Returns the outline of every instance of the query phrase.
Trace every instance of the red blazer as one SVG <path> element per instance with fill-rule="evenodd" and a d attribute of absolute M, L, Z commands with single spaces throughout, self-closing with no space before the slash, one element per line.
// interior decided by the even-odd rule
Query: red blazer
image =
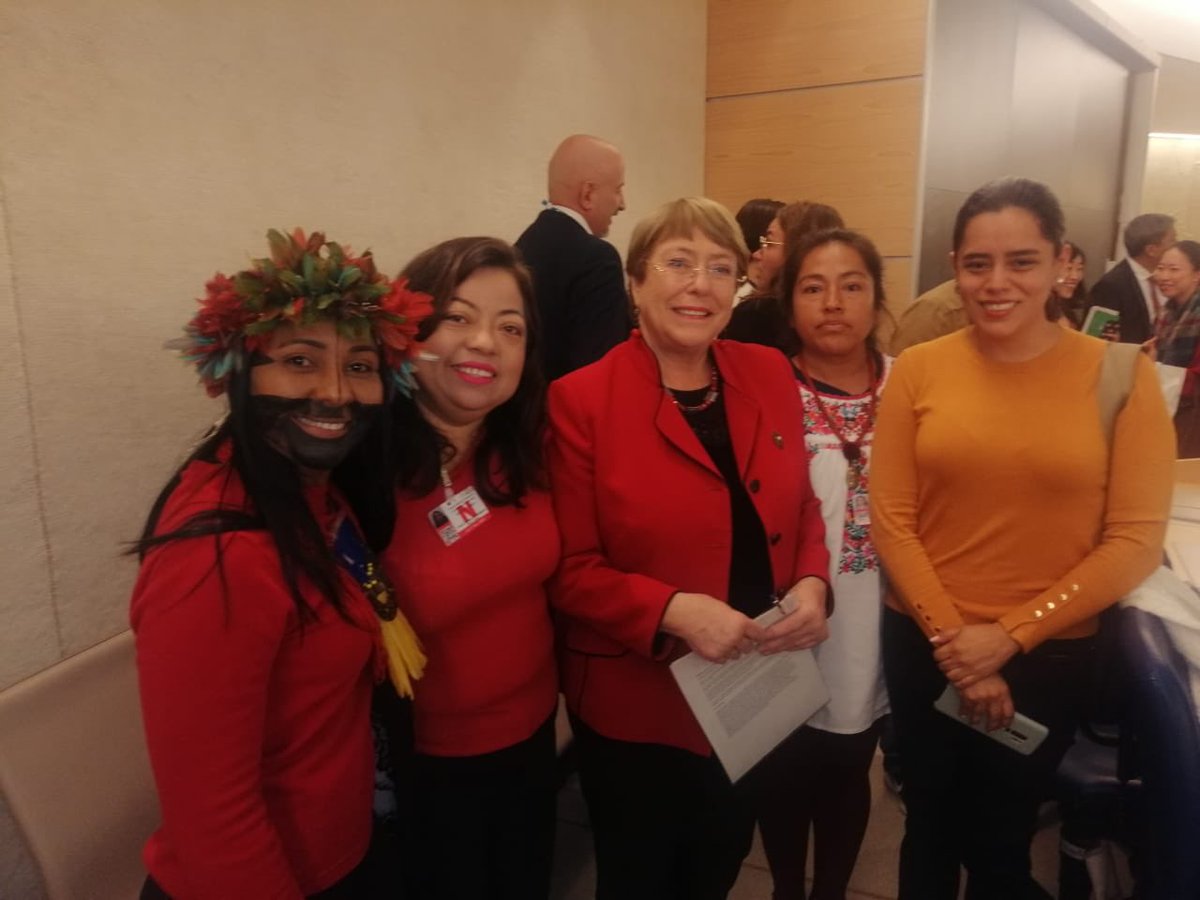
<path fill-rule="evenodd" d="M 552 601 L 561 615 L 561 675 L 569 709 L 595 730 L 614 739 L 667 744 L 707 756 L 712 750 L 672 678 L 666 662 L 687 649 L 681 642 L 663 638 L 658 629 L 667 603 L 676 591 L 703 592 L 724 600 L 728 586 L 732 533 L 729 494 L 723 478 L 662 385 L 655 356 L 637 332 L 601 360 L 552 383 L 549 398 L 551 428 L 550 469 L 556 511 L 563 540 L 563 560 L 551 588 Z M 787 589 L 804 576 L 830 577 L 820 508 L 809 483 L 800 403 L 790 365 L 777 350 L 729 341 L 716 341 L 712 351 L 723 380 L 723 398 L 736 459 L 766 533 L 776 589 Z"/>

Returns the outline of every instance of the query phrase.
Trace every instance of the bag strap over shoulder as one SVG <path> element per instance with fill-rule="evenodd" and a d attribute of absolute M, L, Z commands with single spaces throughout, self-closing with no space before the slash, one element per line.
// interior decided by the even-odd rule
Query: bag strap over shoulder
<path fill-rule="evenodd" d="M 1097 386 L 1097 399 L 1102 428 L 1109 446 L 1111 447 L 1116 418 L 1126 402 L 1133 387 L 1137 358 L 1141 348 L 1135 344 L 1110 342 L 1106 345 Z"/>

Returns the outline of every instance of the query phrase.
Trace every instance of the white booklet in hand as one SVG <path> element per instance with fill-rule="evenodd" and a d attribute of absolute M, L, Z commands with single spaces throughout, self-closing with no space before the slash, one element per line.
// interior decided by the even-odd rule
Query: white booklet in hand
<path fill-rule="evenodd" d="M 670 664 L 672 674 L 731 781 L 737 781 L 784 739 L 828 702 L 829 694 L 812 650 L 795 650 L 765 656 L 755 652 L 725 663 L 712 663 L 691 652 Z M 782 618 L 782 612 L 774 608 L 756 619 L 765 628 Z"/>

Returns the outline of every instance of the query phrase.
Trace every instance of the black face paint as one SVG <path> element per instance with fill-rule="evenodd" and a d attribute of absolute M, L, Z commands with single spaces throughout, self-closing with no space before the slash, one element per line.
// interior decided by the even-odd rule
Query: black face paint
<path fill-rule="evenodd" d="M 286 398 L 270 395 L 254 395 L 249 398 L 249 408 L 254 425 L 273 447 L 301 467 L 318 470 L 330 470 L 339 465 L 366 434 L 382 411 L 382 405 L 352 402 L 343 406 L 331 406 L 313 400 Z M 311 435 L 302 429 L 296 421 L 297 416 L 318 419 L 345 420 L 345 429 L 336 437 L 323 438 Z"/>

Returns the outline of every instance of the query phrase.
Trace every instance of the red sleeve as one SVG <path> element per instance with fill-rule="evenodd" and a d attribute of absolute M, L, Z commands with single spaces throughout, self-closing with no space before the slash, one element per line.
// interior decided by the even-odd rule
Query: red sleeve
<path fill-rule="evenodd" d="M 666 605 L 678 588 L 650 577 L 616 569 L 604 555 L 604 536 L 600 533 L 592 420 L 575 399 L 569 396 L 561 381 L 550 386 L 549 405 L 551 432 L 549 463 L 555 509 L 563 541 L 563 557 L 551 587 L 552 602 L 558 610 L 587 624 L 598 632 L 648 657 L 661 658 L 664 648 L 654 644 Z"/>
<path fill-rule="evenodd" d="M 163 836 L 188 880 L 189 899 L 303 898 L 267 812 L 260 777 L 264 748 L 264 723 L 275 656 L 292 620 L 292 600 L 280 580 L 274 556 L 254 535 L 236 535 L 225 538 L 219 571 L 212 538 L 175 541 L 153 551 L 144 566 L 134 596 L 132 612 L 143 715 L 149 753 L 161 803 Z"/>
<path fill-rule="evenodd" d="M 832 615 L 834 608 L 834 595 L 830 565 L 830 555 L 825 542 L 825 525 L 819 500 L 815 495 L 808 472 L 807 460 L 801 456 L 802 489 L 797 526 L 798 534 L 795 560 L 792 575 L 792 585 L 809 576 L 820 578 L 826 585 L 826 615 Z"/>

